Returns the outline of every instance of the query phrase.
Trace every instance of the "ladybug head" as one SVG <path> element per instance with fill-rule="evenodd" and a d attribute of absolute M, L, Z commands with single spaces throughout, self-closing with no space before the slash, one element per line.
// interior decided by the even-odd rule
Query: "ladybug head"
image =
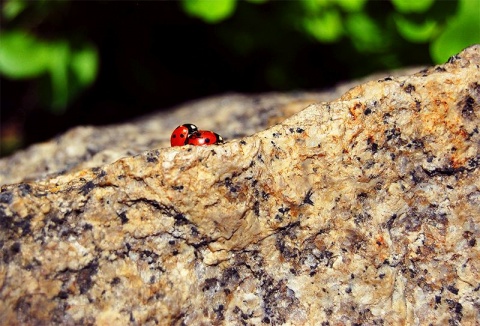
<path fill-rule="evenodd" d="M 218 143 L 222 143 L 224 140 L 219 134 L 215 133 L 214 133 L 216 137 L 217 140 L 215 141 Z"/>
<path fill-rule="evenodd" d="M 183 124 L 182 126 L 186 127 L 188 129 L 188 133 L 189 135 L 194 133 L 198 131 L 198 129 L 196 125 L 192 124 Z"/>

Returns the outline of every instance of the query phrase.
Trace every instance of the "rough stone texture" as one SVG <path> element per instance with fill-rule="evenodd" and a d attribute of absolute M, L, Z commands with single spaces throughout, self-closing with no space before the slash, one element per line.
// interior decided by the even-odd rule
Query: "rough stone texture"
<path fill-rule="evenodd" d="M 284 120 L 286 116 L 293 115 L 310 104 L 322 101 L 332 100 L 340 96 L 339 92 L 309 93 L 300 92 L 293 94 L 284 94 L 276 93 L 251 96 L 236 94 L 230 94 L 185 104 L 168 112 L 154 114 L 129 123 L 104 127 L 82 126 L 73 129 L 51 141 L 33 146 L 10 157 L 0 160 L 0 184 L 13 183 L 44 178 L 53 174 L 63 173 L 102 166 L 126 156 L 132 156 L 153 148 L 170 147 L 170 135 L 174 128 L 183 123 L 193 122 L 203 129 L 218 131 L 225 138 L 237 138 L 247 136 L 264 129 Z"/>
<path fill-rule="evenodd" d="M 336 101 L 312 105 L 281 123 L 248 137 L 231 140 L 221 146 L 164 148 L 145 152 L 91 169 L 75 170 L 49 178 L 3 186 L 0 195 L 0 314 L 5 324 L 133 324 L 189 324 L 354 325 L 431 324 L 474 325 L 480 322 L 480 263 L 478 239 L 480 234 L 480 133 L 480 46 L 474 46 L 450 59 L 445 65 L 429 68 L 414 75 L 368 82 L 353 89 Z"/>
<path fill-rule="evenodd" d="M 25 181 L 31 181 L 88 168 L 99 167 L 117 160 L 123 157 L 136 155 L 153 148 L 170 147 L 170 134 L 175 127 L 183 123 L 195 123 L 203 129 L 218 131 L 224 138 L 230 139 L 248 136 L 277 124 L 303 109 L 310 104 L 337 99 L 351 87 L 358 85 L 359 81 L 342 83 L 336 88 L 321 92 L 272 93 L 253 95 L 227 94 L 184 104 L 169 111 L 153 114 L 128 123 L 101 127 L 85 126 L 77 127 L 48 142 L 34 145 L 9 157 L 0 160 L 0 185 Z M 407 72 L 413 72 L 413 67 L 405 70 L 389 72 L 393 76 L 398 76 Z M 385 77 L 385 73 L 365 77 L 366 81 Z"/>

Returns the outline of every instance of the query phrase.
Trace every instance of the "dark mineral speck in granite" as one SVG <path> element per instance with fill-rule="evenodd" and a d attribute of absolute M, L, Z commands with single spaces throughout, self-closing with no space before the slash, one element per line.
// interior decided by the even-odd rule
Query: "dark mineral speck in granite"
<path fill-rule="evenodd" d="M 467 98 L 462 99 L 462 100 L 459 104 L 459 105 L 461 108 L 462 115 L 466 118 L 472 118 L 475 112 L 474 110 L 476 105 L 476 102 L 474 98 L 470 96 L 465 97 Z"/>
<path fill-rule="evenodd" d="M 19 242 L 15 242 L 15 244 L 14 242 L 10 248 L 10 252 L 15 255 L 16 254 L 18 254 L 21 250 L 21 244 Z"/>
<path fill-rule="evenodd" d="M 124 224 L 128 223 L 129 220 L 128 217 L 127 217 L 125 212 L 120 212 L 122 213 L 117 214 L 120 219 L 122 224 Z"/>
<path fill-rule="evenodd" d="M 459 314 L 461 315 L 463 307 L 460 303 L 450 299 L 446 299 L 445 301 L 446 301 L 450 309 L 457 314 Z M 461 321 L 461 318 L 460 319 Z"/>
<path fill-rule="evenodd" d="M 448 285 L 450 286 L 447 286 L 447 290 L 448 290 L 452 293 L 456 295 L 458 294 L 459 290 L 459 289 L 452 285 Z"/>
<path fill-rule="evenodd" d="M 259 201 L 255 201 L 254 205 L 253 210 L 256 216 L 259 216 L 260 214 L 260 205 Z"/>
<path fill-rule="evenodd" d="M 13 221 L 13 225 L 14 229 L 19 230 L 21 230 L 21 235 L 24 236 L 30 234 L 31 230 L 31 221 L 33 217 L 34 216 L 28 215 L 27 216 L 23 218 L 18 218 L 20 219 L 14 222 Z"/>
<path fill-rule="evenodd" d="M 95 183 L 93 181 L 89 181 L 81 187 L 80 191 L 83 195 L 87 195 L 90 191 L 96 187 Z"/>
<path fill-rule="evenodd" d="M 18 188 L 20 191 L 22 197 L 23 197 L 31 193 L 31 187 L 30 185 L 25 183 L 21 183 L 18 187 Z"/>
<path fill-rule="evenodd" d="M 176 226 L 180 226 L 190 224 L 190 222 L 186 218 L 184 214 L 179 213 L 174 216 Z"/>
<path fill-rule="evenodd" d="M 451 64 L 454 63 L 461 58 L 459 55 L 454 55 L 450 57 L 447 61 L 447 63 Z"/>
<path fill-rule="evenodd" d="M 200 234 L 197 228 L 193 226 L 192 226 L 190 230 L 191 236 L 196 237 L 198 237 Z"/>
<path fill-rule="evenodd" d="M 92 287 L 93 283 L 92 277 L 98 272 L 98 264 L 95 260 L 88 265 L 77 273 L 76 280 L 77 284 L 79 285 L 80 291 L 81 294 L 87 293 L 90 289 Z"/>
<path fill-rule="evenodd" d="M 224 306 L 221 304 L 214 308 L 213 309 L 214 313 L 215 312 L 217 316 L 217 320 L 222 321 L 220 320 L 224 320 Z"/>
<path fill-rule="evenodd" d="M 225 187 L 229 189 L 230 192 L 235 193 L 238 191 L 239 191 L 239 187 L 233 183 L 231 178 L 227 177 L 224 182 L 225 182 Z"/>
<path fill-rule="evenodd" d="M 372 138 L 368 138 L 367 140 L 367 144 L 370 150 L 374 153 L 376 153 L 378 150 L 378 144 L 374 142 Z"/>
<path fill-rule="evenodd" d="M 416 90 L 414 85 L 410 84 L 409 84 L 405 86 L 404 89 L 405 92 L 410 94 L 411 93 L 415 91 Z"/>
<path fill-rule="evenodd" d="M 68 298 L 69 296 L 68 292 L 63 290 L 61 290 L 58 294 L 57 296 L 58 298 L 63 300 Z"/>
<path fill-rule="evenodd" d="M 114 277 L 111 282 L 111 283 L 113 286 L 117 285 L 121 283 L 121 279 L 118 277 Z"/>
<path fill-rule="evenodd" d="M 157 163 L 158 161 L 158 160 L 157 156 L 155 156 L 150 153 L 148 153 L 147 156 L 147 162 L 152 163 Z"/>
<path fill-rule="evenodd" d="M 10 191 L 0 192 L 0 203 L 10 204 L 11 203 L 13 198 L 13 194 Z"/>

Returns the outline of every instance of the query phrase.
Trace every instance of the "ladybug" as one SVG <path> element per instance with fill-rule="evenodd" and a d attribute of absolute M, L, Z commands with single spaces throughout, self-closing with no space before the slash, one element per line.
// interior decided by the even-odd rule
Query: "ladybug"
<path fill-rule="evenodd" d="M 189 137 L 187 141 L 187 144 L 198 146 L 200 146 L 216 144 L 223 142 L 223 138 L 218 134 L 211 131 L 204 130 L 200 130 L 200 131 L 195 132 L 191 135 Z"/>
<path fill-rule="evenodd" d="M 172 132 L 171 139 L 171 145 L 172 147 L 177 146 L 182 146 L 187 144 L 187 141 L 190 136 L 194 133 L 198 131 L 198 127 L 192 124 L 184 124 L 179 126 Z"/>

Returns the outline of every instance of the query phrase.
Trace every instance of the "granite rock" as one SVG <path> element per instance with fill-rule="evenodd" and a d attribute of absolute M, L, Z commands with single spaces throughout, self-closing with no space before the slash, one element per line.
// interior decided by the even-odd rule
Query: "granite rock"
<path fill-rule="evenodd" d="M 334 88 L 319 92 L 272 93 L 251 95 L 228 94 L 186 103 L 162 112 L 152 114 L 127 123 L 108 126 L 83 126 L 75 128 L 47 142 L 34 145 L 9 157 L 0 160 L 0 185 L 48 178 L 54 175 L 90 168 L 99 167 L 113 162 L 123 157 L 136 155 L 153 148 L 170 147 L 170 134 L 175 127 L 184 123 L 195 123 L 203 129 L 218 131 L 225 138 L 230 139 L 248 136 L 277 124 L 303 109 L 310 104 L 336 99 L 359 82 L 381 78 L 386 75 L 381 73 L 369 76 L 359 81 L 341 83 Z M 414 67 L 388 73 L 392 76 L 397 76 L 413 71 Z"/>
<path fill-rule="evenodd" d="M 354 325 L 430 324 L 477 325 L 480 318 L 480 263 L 478 238 L 480 234 L 480 133 L 480 46 L 476 45 L 451 58 L 446 64 L 425 69 L 413 75 L 372 81 L 353 88 L 337 100 L 313 104 L 289 118 L 251 136 L 233 139 L 220 146 L 164 148 L 149 150 L 104 165 L 98 160 L 93 168 L 73 168 L 49 177 L 32 170 L 31 180 L 2 186 L 0 196 L 0 314 L 5 324 L 117 324 L 178 325 L 189 324 Z"/>
<path fill-rule="evenodd" d="M 74 128 L 50 141 L 32 146 L 0 161 L 0 184 L 15 183 L 52 177 L 52 175 L 82 170 L 88 168 L 99 167 L 113 162 L 123 157 L 136 155 L 153 148 L 170 147 L 170 135 L 174 128 L 180 124 L 193 122 L 203 129 L 219 131 L 224 138 L 230 139 L 247 136 L 271 126 L 315 102 L 332 100 L 342 95 L 336 90 L 318 93 L 309 92 L 260 94 L 252 96 L 237 94 L 226 94 L 184 104 L 167 111 L 153 114 L 131 122 L 116 125 L 96 127 L 92 126 L 82 126 Z M 342 85 L 337 89 L 342 90 L 346 86 Z"/>

